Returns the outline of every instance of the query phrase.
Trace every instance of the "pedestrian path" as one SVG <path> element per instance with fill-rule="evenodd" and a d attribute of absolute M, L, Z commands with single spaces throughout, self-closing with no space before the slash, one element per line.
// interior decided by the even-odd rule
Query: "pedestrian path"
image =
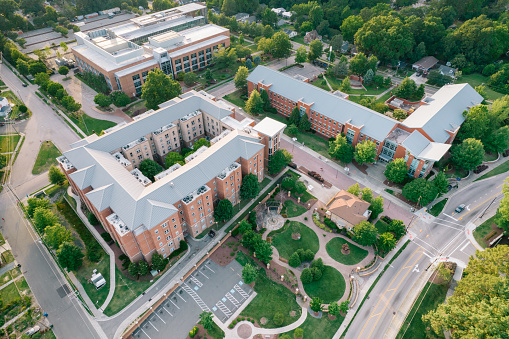
<path fill-rule="evenodd" d="M 87 227 L 94 236 L 104 250 L 108 253 L 110 261 L 109 266 L 110 271 L 109 292 L 107 297 L 104 303 L 99 307 L 99 311 L 103 312 L 106 308 L 110 302 L 114 294 L 115 290 L 116 283 L 115 278 L 115 254 L 111 248 L 100 235 L 97 231 L 94 226 L 91 225 L 87 217 L 83 213 L 81 209 L 81 199 L 73 193 L 71 185 L 68 189 L 68 195 L 76 201 L 77 205 L 75 211 L 79 215 L 80 219 L 84 222 Z M 77 287 L 82 285 L 78 282 Z M 69 205 L 73 208 L 72 204 Z"/>

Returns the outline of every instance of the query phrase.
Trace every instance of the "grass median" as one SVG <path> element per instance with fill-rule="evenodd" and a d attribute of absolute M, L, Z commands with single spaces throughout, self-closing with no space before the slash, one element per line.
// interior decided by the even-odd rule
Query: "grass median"
<path fill-rule="evenodd" d="M 57 165 L 57 161 L 56 158 L 62 155 L 61 153 L 51 141 L 44 141 L 41 145 L 36 161 L 32 170 L 32 174 L 37 175 L 42 173 L 48 171 L 51 165 Z"/>

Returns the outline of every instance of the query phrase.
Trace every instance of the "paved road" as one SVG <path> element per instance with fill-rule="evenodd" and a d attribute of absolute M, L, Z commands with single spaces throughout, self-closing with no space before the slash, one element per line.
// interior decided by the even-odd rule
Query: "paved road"
<path fill-rule="evenodd" d="M 10 70 L 6 65 L 0 64 L 0 77 L 6 84 L 25 104 L 32 112 L 32 116 L 25 125 L 19 125 L 23 128 L 26 138 L 11 175 L 11 182 L 19 196 L 24 196 L 33 192 L 39 188 L 49 184 L 47 175 L 34 176 L 31 172 L 41 144 L 44 140 L 50 140 L 63 152 L 69 149 L 70 144 L 80 139 L 78 137 L 58 115 L 35 94 L 38 87 L 37 85 L 30 85 L 27 87 L 22 87 L 22 83 Z M 13 126 L 4 126 L 5 130 Z M 17 123 L 14 128 L 18 128 Z"/>
<path fill-rule="evenodd" d="M 102 332 L 99 327 L 90 320 L 87 313 L 82 309 L 77 300 L 66 296 L 62 297 L 58 294 L 58 290 L 66 283 L 55 263 L 42 245 L 37 241 L 37 237 L 20 212 L 16 205 L 16 196 L 5 186 L 0 196 L 0 215 L 6 220 L 0 224 L 2 233 L 10 243 L 15 258 L 22 266 L 27 281 L 42 308 L 49 314 L 49 319 L 54 325 L 54 332 L 60 338 L 107 338 L 98 334 Z M 19 155 L 14 165 L 10 182 L 18 197 L 23 197 L 48 183 L 47 174 L 35 176 L 31 173 L 41 142 L 47 140 L 52 140 L 59 149 L 65 152 L 69 147 L 69 143 L 77 141 L 78 137 L 56 113 L 34 94 L 37 86 L 22 87 L 21 82 L 5 65 L 0 65 L 0 77 L 13 92 L 18 95 L 33 113 L 32 117 L 28 121 L 14 125 L 17 130 L 22 130 L 27 136 Z M 13 125 L 5 125 L 0 132 L 13 131 Z"/>
<path fill-rule="evenodd" d="M 470 256 L 475 253 L 475 248 L 468 238 L 471 222 L 481 215 L 490 203 L 495 199 L 495 203 L 491 206 L 496 206 L 497 198 L 501 196 L 502 184 L 506 176 L 502 174 L 487 180 L 475 183 L 452 196 L 441 215 L 435 218 L 426 213 L 418 212 L 416 220 L 409 230 L 412 235 L 412 241 L 396 260 L 392 264 L 381 278 L 351 324 L 345 338 L 360 338 L 364 339 L 379 338 L 387 331 L 395 315 L 419 277 L 426 274 L 425 270 L 436 260 L 453 260 L 463 267 L 467 264 Z M 455 213 L 454 209 L 460 204 L 466 204 L 468 208 L 460 214 Z"/>

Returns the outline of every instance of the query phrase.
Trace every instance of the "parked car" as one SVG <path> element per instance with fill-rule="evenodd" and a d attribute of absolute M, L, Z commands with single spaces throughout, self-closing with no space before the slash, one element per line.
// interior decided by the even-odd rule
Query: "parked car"
<path fill-rule="evenodd" d="M 455 210 L 457 213 L 461 213 L 465 208 L 465 204 L 462 204 L 458 206 Z"/>
<path fill-rule="evenodd" d="M 31 336 L 36 333 L 40 330 L 40 327 L 36 325 L 37 326 L 35 326 L 31 328 L 26 332 L 25 333 L 26 335 Z"/>
<path fill-rule="evenodd" d="M 25 83 L 22 84 L 23 87 L 27 87 L 28 85 Z"/>
<path fill-rule="evenodd" d="M 214 230 L 210 230 L 208 235 L 212 238 L 214 238 L 216 234 Z"/>

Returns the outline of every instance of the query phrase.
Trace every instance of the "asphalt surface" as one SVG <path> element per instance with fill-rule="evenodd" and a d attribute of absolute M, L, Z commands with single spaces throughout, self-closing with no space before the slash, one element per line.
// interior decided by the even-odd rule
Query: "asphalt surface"
<path fill-rule="evenodd" d="M 76 298 L 65 294 L 66 282 L 53 260 L 42 244 L 37 240 L 37 236 L 32 229 L 17 207 L 17 197 L 22 198 L 49 183 L 46 173 L 36 176 L 31 174 L 42 140 L 52 140 L 61 151 L 69 148 L 69 144 L 78 140 L 77 136 L 54 111 L 41 100 L 35 93 L 37 86 L 31 85 L 25 88 L 20 81 L 3 63 L 0 67 L 0 77 L 6 84 L 25 104 L 33 113 L 31 118 L 26 122 L 3 126 L 0 133 L 18 131 L 25 133 L 26 139 L 11 172 L 10 184 L 16 195 L 6 186 L 0 194 L 0 214 L 5 221 L 0 221 L 1 231 L 4 236 L 9 242 L 16 260 L 20 264 L 30 287 L 43 310 L 49 314 L 49 320 L 54 326 L 54 331 L 58 338 L 100 338 L 100 327 L 93 325 L 88 315 L 79 304 Z"/>
<path fill-rule="evenodd" d="M 476 249 L 467 237 L 466 225 L 482 215 L 491 202 L 496 202 L 501 197 L 502 185 L 506 176 L 502 174 L 481 182 L 474 183 L 451 197 L 446 205 L 442 214 L 435 218 L 426 213 L 418 213 L 416 220 L 411 226 L 409 230 L 413 240 L 391 265 L 377 283 L 350 326 L 345 338 L 360 338 L 364 339 L 379 338 L 388 330 L 390 323 L 412 287 L 419 277 L 434 263 L 438 260 L 451 260 L 464 267 L 468 262 L 470 256 L 474 254 Z M 466 204 L 467 208 L 462 213 L 455 213 L 455 208 L 461 204 Z"/>

